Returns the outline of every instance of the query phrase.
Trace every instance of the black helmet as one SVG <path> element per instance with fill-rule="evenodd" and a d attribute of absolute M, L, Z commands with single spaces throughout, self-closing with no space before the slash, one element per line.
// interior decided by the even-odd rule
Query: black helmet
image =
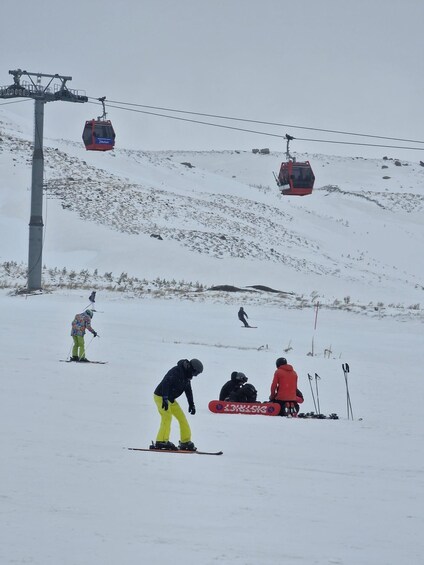
<path fill-rule="evenodd" d="M 245 394 L 246 400 L 248 402 L 255 402 L 257 398 L 257 391 L 255 387 L 251 384 L 250 383 L 248 384 L 244 384 L 242 388 L 243 393 Z"/>
<path fill-rule="evenodd" d="M 235 381 L 239 383 L 245 383 L 249 380 L 248 379 L 244 373 L 240 372 L 238 372 L 236 376 Z"/>
<path fill-rule="evenodd" d="M 193 376 L 196 376 L 203 372 L 203 365 L 200 360 L 196 359 L 191 359 L 190 362 L 191 367 L 193 372 Z"/>
<path fill-rule="evenodd" d="M 285 365 L 287 364 L 287 360 L 285 358 L 281 357 L 276 360 L 276 366 L 277 368 L 281 366 L 281 365 Z"/>
<path fill-rule="evenodd" d="M 86 311 L 85 309 L 85 314 L 87 314 L 91 319 L 93 316 L 93 310 L 89 309 L 87 309 Z"/>

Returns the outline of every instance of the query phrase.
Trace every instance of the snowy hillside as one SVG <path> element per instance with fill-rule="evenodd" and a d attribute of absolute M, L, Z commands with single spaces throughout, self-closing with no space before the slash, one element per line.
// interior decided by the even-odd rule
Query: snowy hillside
<path fill-rule="evenodd" d="M 157 278 L 197 283 L 208 288 L 215 285 L 234 285 L 240 287 L 263 285 L 295 295 L 300 301 L 309 300 L 312 295 L 328 305 L 344 301 L 390 305 L 414 308 L 422 300 L 424 267 L 421 258 L 423 242 L 424 168 L 417 164 L 391 159 L 371 160 L 316 155 L 298 156 L 312 161 L 317 181 L 313 195 L 304 198 L 281 196 L 271 173 L 278 170 L 284 154 L 263 155 L 237 151 L 215 152 L 158 152 L 117 150 L 103 154 L 85 151 L 82 144 L 46 139 L 45 143 L 46 231 L 43 259 L 47 269 L 69 269 L 112 274 L 115 283 L 123 272 L 130 279 L 153 281 Z M 2 117 L 0 160 L 3 184 L 0 208 L 3 219 L 1 263 L 13 261 L 26 263 L 31 173 L 31 139 Z"/>
<path fill-rule="evenodd" d="M 273 179 L 284 154 L 261 155 L 233 150 L 214 152 L 128 151 L 121 147 L 106 154 L 91 153 L 70 141 L 45 139 L 44 292 L 32 295 L 18 292 L 26 283 L 31 171 L 31 129 L 0 108 L 0 292 L 2 367 L 0 379 L 0 423 L 2 431 L 2 464 L 0 468 L 0 563 L 43 565 L 137 565 L 141 563 L 187 565 L 397 565 L 423 562 L 423 420 L 420 400 L 424 397 L 423 296 L 423 166 L 393 159 L 374 160 L 314 155 L 296 156 L 311 160 L 317 181 L 311 197 L 282 197 Z M 301 410 L 311 412 L 319 389 L 321 412 L 339 414 L 338 421 L 212 414 L 207 407 L 234 370 L 243 371 L 258 391 L 258 400 L 268 400 L 276 358 L 284 354 L 297 371 L 305 400 Z M 147 447 L 156 437 L 160 419 L 151 396 L 160 379 L 179 359 L 195 357 L 202 361 L 206 370 L 192 381 L 197 414 L 188 416 L 195 444 L 203 450 L 224 450 L 220 457 L 132 452 L 126 447 Z M 70 324 L 75 314 L 86 308 L 91 290 L 98 290 L 93 326 L 100 338 L 86 337 L 88 359 L 107 361 L 105 365 L 65 363 L 71 352 Z M 348 419 L 342 363 L 350 364 L 349 382 L 354 420 Z M 236 310 L 244 305 L 254 330 L 241 329 Z M 173 422 L 171 441 L 178 442 L 178 425 Z M 307 375 L 319 375 L 312 386 Z M 179 401 L 187 414 L 186 398 Z"/>

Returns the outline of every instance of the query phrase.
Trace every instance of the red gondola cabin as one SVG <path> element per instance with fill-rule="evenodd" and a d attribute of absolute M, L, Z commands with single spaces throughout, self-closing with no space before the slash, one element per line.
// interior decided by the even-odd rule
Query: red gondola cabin
<path fill-rule="evenodd" d="M 110 120 L 93 120 L 85 121 L 85 125 L 82 137 L 87 150 L 98 151 L 104 151 L 113 150 L 115 143 L 115 133 L 112 124 Z"/>
<path fill-rule="evenodd" d="M 281 166 L 277 181 L 278 186 L 282 187 L 286 186 L 289 188 L 282 188 L 281 193 L 285 195 L 293 195 L 302 196 L 312 194 L 315 177 L 310 164 L 309 161 L 301 162 L 289 161 L 281 163 Z"/>

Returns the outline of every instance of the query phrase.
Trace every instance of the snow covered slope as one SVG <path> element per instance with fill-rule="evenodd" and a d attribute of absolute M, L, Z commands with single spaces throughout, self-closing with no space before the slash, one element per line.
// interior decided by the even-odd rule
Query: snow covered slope
<path fill-rule="evenodd" d="M 308 155 L 318 180 L 312 197 L 281 197 L 272 176 L 283 158 L 282 154 L 258 155 L 248 152 L 160 152 L 116 150 L 107 154 L 90 153 L 66 140 L 45 140 L 45 242 L 43 252 L 45 293 L 34 295 L 14 293 L 25 286 L 31 173 L 31 136 L 25 123 L 18 125 L 0 109 L 0 293 L 2 370 L 0 376 L 0 424 L 2 431 L 0 478 L 0 564 L 29 563 L 36 565 L 137 565 L 144 563 L 187 565 L 312 565 L 392 565 L 421 563 L 423 552 L 423 428 L 420 400 L 424 397 L 422 311 L 423 281 L 423 168 L 414 163 Z M 315 410 L 307 374 L 318 374 L 321 412 L 339 414 L 340 420 L 308 420 L 211 414 L 207 407 L 234 370 L 243 371 L 258 390 L 259 400 L 267 400 L 276 358 L 283 355 L 295 366 L 305 399 L 303 411 Z M 201 449 L 225 451 L 221 458 L 128 452 L 127 447 L 146 447 L 155 439 L 160 420 L 151 396 L 162 375 L 181 358 L 200 358 L 206 370 L 192 381 L 197 412 L 189 418 L 195 444 Z M 90 291 L 98 290 L 93 326 L 101 338 L 86 338 L 88 358 L 109 361 L 105 366 L 59 362 L 71 353 L 70 322 L 87 305 Z M 350 391 L 355 421 L 347 420 L 345 386 L 341 364 L 350 363 Z M 236 310 L 243 304 L 256 330 L 241 330 Z M 178 427 L 173 423 L 171 440 L 178 442 Z"/>
<path fill-rule="evenodd" d="M 420 165 L 391 159 L 372 160 L 314 155 L 298 155 L 298 161 L 306 157 L 312 162 L 317 180 L 313 195 L 304 198 L 281 196 L 271 173 L 278 170 L 283 154 L 264 155 L 238 151 L 210 152 L 158 152 L 117 150 L 103 154 L 87 151 L 80 145 L 62 140 L 45 140 L 46 229 L 43 262 L 49 268 L 87 269 L 150 280 L 157 278 L 197 281 L 206 286 L 230 284 L 238 286 L 265 285 L 303 297 L 318 294 L 323 302 L 347 299 L 413 306 L 422 300 L 424 267 L 421 258 L 423 244 L 424 170 Z M 0 204 L 1 226 L 1 261 L 26 261 L 30 197 L 31 145 L 29 138 L 2 118 L 0 162 L 3 186 Z"/>

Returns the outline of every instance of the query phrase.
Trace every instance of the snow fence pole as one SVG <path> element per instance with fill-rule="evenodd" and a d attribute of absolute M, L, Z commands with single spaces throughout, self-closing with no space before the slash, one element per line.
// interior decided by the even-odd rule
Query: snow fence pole
<path fill-rule="evenodd" d="M 313 400 L 315 411 L 316 414 L 317 412 L 317 407 L 313 390 L 312 385 L 312 381 L 313 377 L 308 372 L 308 379 L 310 384 L 311 392 Z"/>

